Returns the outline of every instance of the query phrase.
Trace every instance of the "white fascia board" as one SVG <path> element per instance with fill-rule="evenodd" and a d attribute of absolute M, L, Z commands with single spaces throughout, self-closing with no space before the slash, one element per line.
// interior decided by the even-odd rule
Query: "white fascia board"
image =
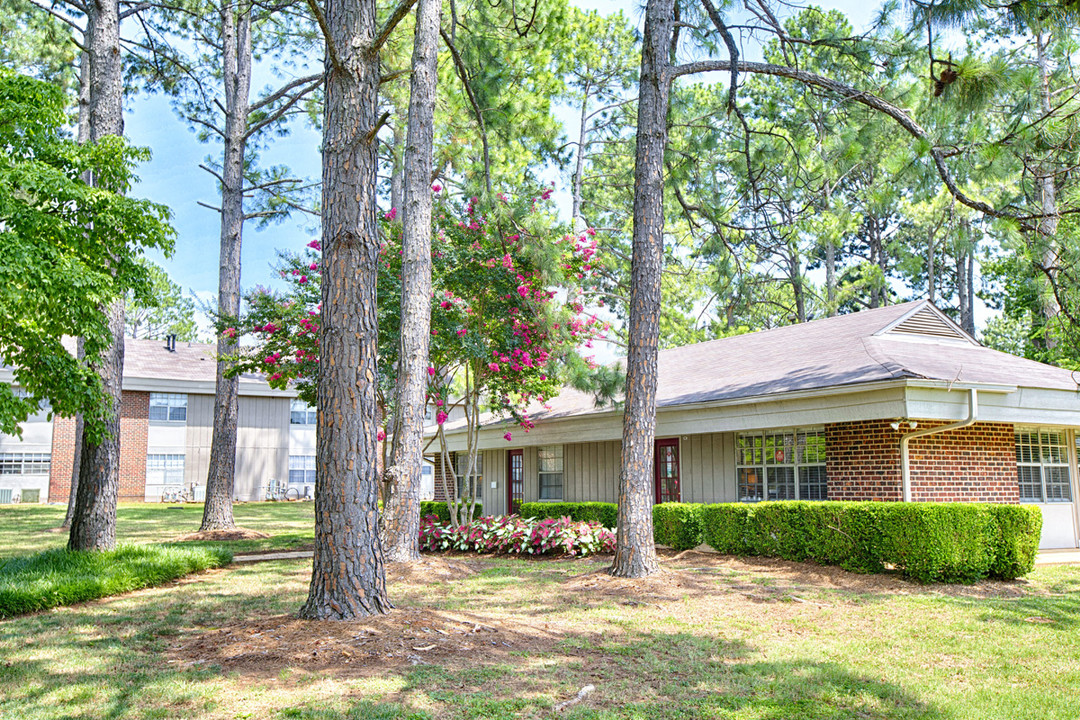
<path fill-rule="evenodd" d="M 124 390 L 133 391 L 198 394 L 215 394 L 215 383 L 211 381 L 195 381 L 174 379 L 125 377 L 122 386 Z M 277 390 L 264 383 L 247 381 L 240 381 L 238 394 L 242 396 L 294 398 L 299 394 L 294 389 L 282 390 Z"/>
<path fill-rule="evenodd" d="M 1010 393 L 983 393 L 980 388 L 979 407 L 979 421 L 1009 423 L 1016 425 L 1045 425 L 1061 427 L 1080 427 L 1080 396 L 1076 391 L 1035 388 L 1019 388 Z M 907 417 L 921 419 L 957 420 L 966 417 L 968 395 L 954 386 L 951 392 L 943 388 L 924 387 L 912 387 L 908 392 L 908 406 Z"/>

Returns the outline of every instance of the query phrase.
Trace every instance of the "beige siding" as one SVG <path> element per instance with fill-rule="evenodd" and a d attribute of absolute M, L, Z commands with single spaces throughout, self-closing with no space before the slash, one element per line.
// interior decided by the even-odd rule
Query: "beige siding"
<path fill-rule="evenodd" d="M 617 502 L 621 443 L 616 441 L 593 443 L 577 443 L 564 446 L 564 497 L 566 501 L 575 502 L 593 501 L 610 502 Z"/>
<path fill-rule="evenodd" d="M 272 478 L 285 482 L 288 478 L 289 419 L 290 402 L 288 398 L 272 397 L 241 397 L 239 401 L 236 466 L 234 493 L 238 500 L 264 500 L 266 486 Z"/>
<path fill-rule="evenodd" d="M 210 450 L 212 441 L 214 396 L 202 394 L 188 394 L 187 399 L 187 412 L 185 454 L 185 486 L 194 485 L 205 486 L 209 465 Z"/>
<path fill-rule="evenodd" d="M 712 433 L 685 436 L 680 442 L 680 464 L 681 498 L 682 502 L 708 503 L 736 501 L 734 461 L 734 435 L 730 433 Z"/>
<path fill-rule="evenodd" d="M 538 461 L 537 451 L 535 447 L 525 447 L 523 450 L 523 490 L 524 502 L 538 502 L 539 494 Z"/>

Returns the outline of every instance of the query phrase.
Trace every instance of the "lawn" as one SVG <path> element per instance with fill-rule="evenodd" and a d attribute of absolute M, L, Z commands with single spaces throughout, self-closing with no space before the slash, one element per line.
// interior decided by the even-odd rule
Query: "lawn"
<path fill-rule="evenodd" d="M 272 538 L 260 540 L 240 540 L 214 544 L 238 553 L 266 550 L 288 550 L 311 544 L 314 536 L 314 503 L 277 503 L 244 503 L 234 505 L 235 519 L 240 526 L 268 533 Z M 56 527 L 63 521 L 66 507 L 61 505 L 0 505 L 0 559 L 66 546 L 67 532 L 55 532 Z M 172 505 L 133 503 L 119 505 L 117 522 L 117 539 L 119 543 L 158 543 L 199 530 L 203 509 L 201 504 Z"/>
<path fill-rule="evenodd" d="M 387 585 L 398 610 L 380 619 L 351 623 L 307 623 L 292 618 L 306 593 L 311 561 L 276 561 L 209 571 L 174 585 L 0 622 L 0 718 L 26 720 L 73 718 L 255 718 L 325 720 L 352 718 L 729 718 L 741 720 L 864 718 L 883 720 L 1080 718 L 1080 567 L 1042 567 L 1024 581 L 966 586 L 919 586 L 892 577 L 855 575 L 838 570 L 777 561 L 752 561 L 692 552 L 665 556 L 663 575 L 643 581 L 616 580 L 602 573 L 610 559 L 530 560 L 471 557 L 428 557 L 417 567 L 390 566 Z M 596 689 L 580 702 L 556 713 L 555 706 L 574 697 L 587 684 Z"/>

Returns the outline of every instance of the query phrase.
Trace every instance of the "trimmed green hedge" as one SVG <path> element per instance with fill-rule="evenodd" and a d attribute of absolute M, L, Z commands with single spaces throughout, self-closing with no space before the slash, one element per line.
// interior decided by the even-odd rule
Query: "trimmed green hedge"
<path fill-rule="evenodd" d="M 721 553 L 771 557 L 836 565 L 859 572 L 880 572 L 889 566 L 920 582 L 970 582 L 985 578 L 1013 579 L 1032 571 L 1043 519 L 1039 510 L 1033 506 L 962 503 L 810 502 L 766 502 L 755 504 L 723 504 L 703 506 L 700 516 L 703 539 Z"/>
<path fill-rule="evenodd" d="M 233 559 L 230 550 L 212 547 L 191 547 L 159 545 L 122 546 L 113 551 L 89 552 L 58 549 L 0 561 L 0 618 L 87 601 L 166 583 L 191 573 L 228 564 Z"/>
<path fill-rule="evenodd" d="M 614 529 L 617 524 L 618 507 L 616 503 L 594 502 L 530 502 L 521 504 L 520 514 L 522 517 L 539 519 L 569 517 L 576 521 L 595 521 L 605 528 Z"/>
<path fill-rule="evenodd" d="M 654 505 L 653 514 L 654 538 L 657 543 L 669 546 L 676 550 L 684 550 L 696 547 L 703 543 L 702 522 L 702 511 L 705 506 L 700 504 L 670 503 Z"/>
<path fill-rule="evenodd" d="M 430 515 L 437 515 L 441 524 L 446 524 L 450 522 L 450 512 L 448 505 L 445 501 L 421 501 L 421 518 Z M 482 514 L 482 505 L 480 501 L 475 501 L 474 517 Z"/>

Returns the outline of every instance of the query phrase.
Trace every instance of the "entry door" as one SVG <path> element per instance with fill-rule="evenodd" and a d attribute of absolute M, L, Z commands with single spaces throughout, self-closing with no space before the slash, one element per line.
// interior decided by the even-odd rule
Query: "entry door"
<path fill-rule="evenodd" d="M 508 493 L 507 502 L 507 514 L 515 514 L 520 512 L 520 507 L 523 501 L 524 492 L 523 473 L 523 449 L 517 449 L 508 451 L 507 489 Z"/>
<path fill-rule="evenodd" d="M 680 502 L 681 497 L 680 486 L 679 446 L 677 438 L 655 440 L 654 464 L 655 486 L 655 497 L 656 503 L 673 502 Z"/>

